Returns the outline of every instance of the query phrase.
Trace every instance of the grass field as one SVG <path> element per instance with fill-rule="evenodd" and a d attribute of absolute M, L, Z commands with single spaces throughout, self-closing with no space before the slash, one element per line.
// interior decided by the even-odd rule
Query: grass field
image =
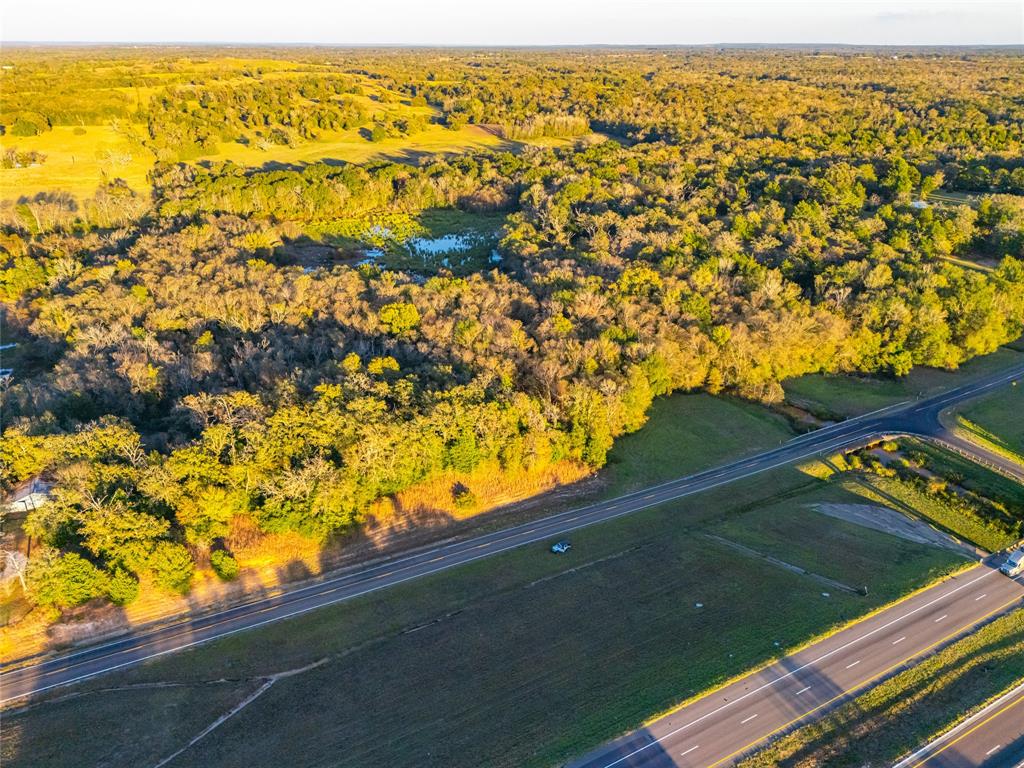
<path fill-rule="evenodd" d="M 1003 453 L 1007 453 L 1020 459 L 1024 456 L 1024 385 L 1019 384 L 1002 389 L 997 393 L 968 405 L 959 412 L 966 420 L 958 424 L 966 430 L 970 439 L 978 439 Z"/>
<path fill-rule="evenodd" d="M 171 765 L 289 764 L 300 751 L 304 764 L 348 766 L 548 766 L 639 724 L 651 715 L 928 582 L 964 562 L 948 552 L 905 543 L 880 534 L 842 530 L 823 536 L 826 524 L 803 511 L 807 503 L 851 497 L 835 486 L 788 469 L 575 533 L 571 555 L 555 558 L 542 547 L 529 547 L 255 632 L 243 634 L 84 685 L 79 696 L 6 717 L 5 765 L 60 766 L 100 763 L 114 749 L 121 764 L 142 764 L 176 751 L 187 741 L 182 723 L 137 712 L 138 696 L 123 696 L 117 687 L 170 683 L 181 687 L 148 690 L 148 710 L 211 713 L 210 698 L 222 679 L 255 684 L 263 676 L 326 659 L 323 666 L 279 681 L 258 699 Z M 791 540 L 791 559 L 826 569 L 835 579 L 868 584 L 870 597 L 841 593 L 823 597 L 820 583 L 701 537 L 723 525 L 741 525 L 748 545 L 765 551 Z M 74 755 L 61 748 L 68 732 L 79 734 Z M 844 555 L 825 564 L 832 547 L 842 543 Z"/>
<path fill-rule="evenodd" d="M 357 130 L 326 134 L 319 140 L 288 147 L 275 147 L 266 151 L 236 143 L 219 145 L 219 154 L 208 159 L 231 160 L 243 165 L 260 167 L 268 164 L 293 165 L 325 160 L 336 160 L 357 163 L 379 160 L 410 161 L 426 155 L 517 148 L 522 145 L 506 141 L 479 126 L 469 125 L 455 131 L 439 125 L 431 125 L 426 130 L 407 137 L 387 138 L 378 142 L 371 142 L 361 136 Z"/>
<path fill-rule="evenodd" d="M 1024 676 L 1024 611 L 1019 610 L 996 620 L 976 633 L 955 643 L 907 671 L 901 673 L 840 708 L 823 719 L 796 731 L 741 763 L 742 768 L 765 768 L 777 766 L 788 768 L 853 768 L 888 765 L 950 728 L 999 695 Z"/>
<path fill-rule="evenodd" d="M 804 498 L 799 498 L 731 516 L 713 529 L 714 533 L 763 553 L 856 588 L 868 584 L 889 594 L 898 594 L 898 590 L 919 575 L 920 561 L 920 547 L 914 543 L 826 516 L 806 507 Z M 849 502 L 849 493 L 836 485 L 832 494 L 834 501 Z M 815 495 L 820 501 L 828 500 L 829 492 L 823 489 Z M 884 568 L 879 569 L 879 562 L 884 562 Z"/>
<path fill-rule="evenodd" d="M 24 168 L 0 169 L 0 200 L 12 200 L 42 192 L 58 191 L 70 193 L 80 199 L 90 197 L 105 179 L 123 178 L 134 190 L 141 191 L 148 189 L 147 175 L 154 162 L 153 156 L 147 149 L 131 142 L 108 126 L 85 126 L 83 135 L 75 135 L 75 129 L 69 126 L 58 126 L 52 130 L 36 136 L 23 138 L 3 137 L 2 149 L 15 148 L 20 151 L 39 151 L 46 156 L 45 163 Z"/>
<path fill-rule="evenodd" d="M 918 367 L 902 379 L 815 374 L 799 377 L 783 382 L 787 400 L 826 417 L 845 418 L 865 413 L 900 402 L 968 383 L 973 378 L 983 376 L 1024 362 L 1024 354 L 1006 345 L 990 355 L 970 360 L 955 371 Z"/>
<path fill-rule="evenodd" d="M 617 439 L 602 473 L 608 481 L 606 494 L 612 496 L 711 467 L 724 461 L 777 446 L 795 435 L 785 419 L 760 406 L 744 401 L 701 394 L 688 394 L 656 399 L 650 410 L 647 423 L 641 431 Z"/>

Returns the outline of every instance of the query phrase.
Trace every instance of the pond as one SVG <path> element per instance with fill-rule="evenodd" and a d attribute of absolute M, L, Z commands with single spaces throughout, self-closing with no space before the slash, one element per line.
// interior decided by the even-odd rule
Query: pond
<path fill-rule="evenodd" d="M 413 254 L 435 255 L 447 253 L 462 253 L 474 246 L 480 238 L 479 233 L 455 233 L 432 238 L 420 237 L 411 238 L 405 244 Z"/>
<path fill-rule="evenodd" d="M 401 269 L 431 273 L 443 269 L 449 269 L 457 273 L 465 273 L 496 266 L 504 260 L 495 247 L 496 234 L 472 230 L 429 237 L 423 236 L 412 237 L 405 240 L 389 239 L 386 228 L 380 227 L 372 233 L 374 241 L 361 250 L 362 257 L 357 264 L 373 264 L 388 269 Z"/>

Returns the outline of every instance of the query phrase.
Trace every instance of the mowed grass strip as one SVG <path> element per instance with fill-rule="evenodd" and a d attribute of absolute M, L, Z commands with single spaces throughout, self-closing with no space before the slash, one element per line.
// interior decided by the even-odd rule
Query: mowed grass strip
<path fill-rule="evenodd" d="M 903 401 L 934 394 L 946 389 L 964 385 L 975 379 L 1024 363 L 1024 354 L 1010 346 L 1004 346 L 992 354 L 970 360 L 955 371 L 918 367 L 902 378 L 890 378 L 843 375 L 811 374 L 787 380 L 783 384 L 788 402 L 808 408 L 823 417 L 846 418 L 859 415 Z"/>
<path fill-rule="evenodd" d="M 740 764 L 744 768 L 765 768 L 779 766 L 786 768 L 838 768 L 888 765 L 949 729 L 1024 678 L 1024 611 L 1016 610 L 930 657 L 915 667 L 899 674 L 838 709 L 824 719 L 793 732 Z"/>
<path fill-rule="evenodd" d="M 607 480 L 604 496 L 609 497 L 706 469 L 739 457 L 776 447 L 797 435 L 785 419 L 761 406 L 736 399 L 710 396 L 706 394 L 683 394 L 655 400 L 649 412 L 647 424 L 639 431 L 619 438 L 610 452 L 607 467 L 601 472 Z"/>
<path fill-rule="evenodd" d="M 895 594 L 909 582 L 921 577 L 923 549 L 919 544 L 827 516 L 808 507 L 806 497 L 798 497 L 770 506 L 760 507 L 743 514 L 732 516 L 714 528 L 715 533 L 727 539 L 855 588 L 867 585 L 888 595 Z M 849 494 L 836 485 L 833 501 L 840 503 L 851 503 Z M 946 569 L 944 560 L 936 561 L 934 576 L 939 577 Z M 823 501 L 831 494 L 826 491 L 814 495 Z"/>
<path fill-rule="evenodd" d="M 974 434 L 967 435 L 972 439 L 979 438 L 985 443 L 992 445 L 1002 453 L 1008 453 L 1019 461 L 1024 460 L 1024 381 L 1015 386 L 1011 385 L 1001 389 L 996 393 L 969 405 L 960 411 L 967 421 L 963 427 Z"/>
<path fill-rule="evenodd" d="M 148 739 L 155 752 L 172 752 L 184 743 L 180 735 L 149 729 L 148 716 L 138 716 L 129 700 L 96 689 L 124 684 L 250 679 L 328 658 L 326 665 L 277 682 L 268 692 L 175 761 L 173 766 L 282 764 L 312 766 L 549 766 L 635 727 L 654 714 L 872 610 L 960 565 L 962 559 L 928 546 L 905 552 L 904 576 L 871 580 L 869 598 L 844 593 L 823 597 L 820 583 L 707 540 L 702 534 L 728 514 L 742 514 L 759 505 L 836 500 L 837 489 L 789 468 L 574 533 L 571 554 L 559 558 L 539 544 L 182 653 L 81 686 L 91 696 L 10 716 L 26 746 L 8 758 L 7 765 L 90 765 L 108 744 Z M 83 733 L 73 753 L 40 763 L 30 745 L 60 738 L 61 728 L 89 717 L 76 708 L 103 698 L 107 718 Z M 880 574 L 902 545 L 871 535 L 850 538 L 851 559 L 873 560 Z M 812 547 L 820 531 L 792 531 L 799 547 Z M 838 564 L 836 578 L 853 578 L 863 566 Z M 60 719 L 49 714 L 51 706 L 61 706 Z M 197 701 L 205 695 L 201 686 L 192 688 Z"/>

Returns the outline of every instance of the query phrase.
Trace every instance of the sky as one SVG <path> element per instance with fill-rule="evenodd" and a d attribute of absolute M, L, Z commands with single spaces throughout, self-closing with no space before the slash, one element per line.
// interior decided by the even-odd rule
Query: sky
<path fill-rule="evenodd" d="M 549 45 L 614 44 L 807 43 L 894 45 L 1024 45 L 1024 0 L 716 0 L 396 0 L 30 0 L 26 2 L 3 2 L 0 14 L 0 40 L 34 42 L 184 42 L 313 43 L 340 45 Z"/>

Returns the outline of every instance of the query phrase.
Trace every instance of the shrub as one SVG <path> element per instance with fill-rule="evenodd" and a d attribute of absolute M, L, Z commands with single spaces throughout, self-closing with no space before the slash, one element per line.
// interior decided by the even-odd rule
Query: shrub
<path fill-rule="evenodd" d="M 477 503 L 477 498 L 473 492 L 467 487 L 459 483 L 453 490 L 453 499 L 456 507 L 463 510 L 473 508 Z"/>
<path fill-rule="evenodd" d="M 40 134 L 42 130 L 39 125 L 32 121 L 24 118 L 20 118 L 15 121 L 11 127 L 10 132 L 12 136 L 23 137 L 28 137 Z"/>
<path fill-rule="evenodd" d="M 110 578 L 107 585 L 107 595 L 112 602 L 117 605 L 126 605 L 137 599 L 139 592 L 139 581 L 129 571 L 122 569 L 117 569 Z"/>
<path fill-rule="evenodd" d="M 231 581 L 238 577 L 239 571 L 239 566 L 237 561 L 233 555 L 225 550 L 216 550 L 211 553 L 210 558 L 211 566 L 219 578 L 225 581 Z"/>
<path fill-rule="evenodd" d="M 189 591 L 194 571 L 194 566 L 191 558 L 186 548 L 182 545 L 167 541 L 162 541 L 157 544 L 149 558 L 149 566 L 153 573 L 155 583 L 163 589 L 181 594 L 185 594 Z"/>
<path fill-rule="evenodd" d="M 42 555 L 32 560 L 28 568 L 27 577 L 28 591 L 33 601 L 39 605 L 54 606 L 61 608 L 72 607 L 83 603 L 103 593 L 106 579 L 103 573 L 89 561 L 74 553 L 61 554 L 54 550 L 46 550 Z"/>

